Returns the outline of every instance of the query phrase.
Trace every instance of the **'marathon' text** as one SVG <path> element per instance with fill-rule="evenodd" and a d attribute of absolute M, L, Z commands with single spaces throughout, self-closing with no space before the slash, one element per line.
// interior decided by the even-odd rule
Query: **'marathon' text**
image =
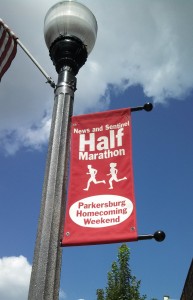
<path fill-rule="evenodd" d="M 97 138 L 94 132 L 90 133 L 80 134 L 79 139 L 79 160 L 89 160 L 106 159 L 118 156 L 124 156 L 125 154 L 125 149 L 121 147 L 123 146 L 124 128 L 120 128 L 117 130 L 110 130 L 108 131 L 108 135 L 104 135 Z"/>

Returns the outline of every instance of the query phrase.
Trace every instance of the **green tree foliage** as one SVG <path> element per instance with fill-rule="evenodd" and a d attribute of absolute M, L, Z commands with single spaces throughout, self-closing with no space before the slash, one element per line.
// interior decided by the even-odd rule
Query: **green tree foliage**
<path fill-rule="evenodd" d="M 140 287 L 140 281 L 136 279 L 136 277 L 132 275 L 129 266 L 130 253 L 129 249 L 126 244 L 122 244 L 118 251 L 118 257 L 117 262 L 112 262 L 112 267 L 110 272 L 108 272 L 108 277 L 107 286 L 104 291 L 104 289 L 98 289 L 96 293 L 97 295 L 97 300 L 145 300 L 147 296 L 141 296 L 139 291 Z"/>
<path fill-rule="evenodd" d="M 97 296 L 97 300 L 105 300 L 104 295 L 104 290 L 102 289 L 97 289 L 97 293 L 96 291 Z"/>

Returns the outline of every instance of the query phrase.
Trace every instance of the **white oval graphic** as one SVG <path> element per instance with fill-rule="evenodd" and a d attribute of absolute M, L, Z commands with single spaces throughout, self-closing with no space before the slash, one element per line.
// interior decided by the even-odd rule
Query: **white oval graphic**
<path fill-rule="evenodd" d="M 73 204 L 70 208 L 69 213 L 72 220 L 78 225 L 84 227 L 97 228 L 117 225 L 121 223 L 127 219 L 131 214 L 133 210 L 133 203 L 127 198 L 121 196 L 113 195 L 96 195 L 98 196 L 93 196 L 81 199 Z"/>

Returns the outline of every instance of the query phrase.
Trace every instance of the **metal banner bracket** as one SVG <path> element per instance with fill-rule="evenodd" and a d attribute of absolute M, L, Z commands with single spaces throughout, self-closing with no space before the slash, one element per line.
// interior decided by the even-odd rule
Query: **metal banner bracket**
<path fill-rule="evenodd" d="M 152 111 L 153 107 L 153 104 L 151 103 L 145 103 L 144 106 L 140 106 L 132 108 L 131 107 L 131 112 L 139 111 L 144 110 L 147 112 L 148 112 Z"/>
<path fill-rule="evenodd" d="M 162 242 L 165 238 L 166 236 L 164 232 L 160 230 L 156 231 L 154 234 L 150 234 L 140 235 L 138 236 L 138 240 L 144 240 L 153 239 L 153 238 L 158 242 Z"/>

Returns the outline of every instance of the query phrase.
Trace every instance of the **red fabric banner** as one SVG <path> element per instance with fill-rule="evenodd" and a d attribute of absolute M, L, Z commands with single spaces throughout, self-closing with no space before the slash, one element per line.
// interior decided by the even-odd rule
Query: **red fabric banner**
<path fill-rule="evenodd" d="M 71 132 L 71 159 L 69 189 L 64 228 L 64 234 L 61 246 L 101 244 L 131 241 L 137 240 L 136 207 L 135 203 L 132 162 L 131 125 L 131 114 L 130 109 L 122 109 L 72 117 Z"/>

